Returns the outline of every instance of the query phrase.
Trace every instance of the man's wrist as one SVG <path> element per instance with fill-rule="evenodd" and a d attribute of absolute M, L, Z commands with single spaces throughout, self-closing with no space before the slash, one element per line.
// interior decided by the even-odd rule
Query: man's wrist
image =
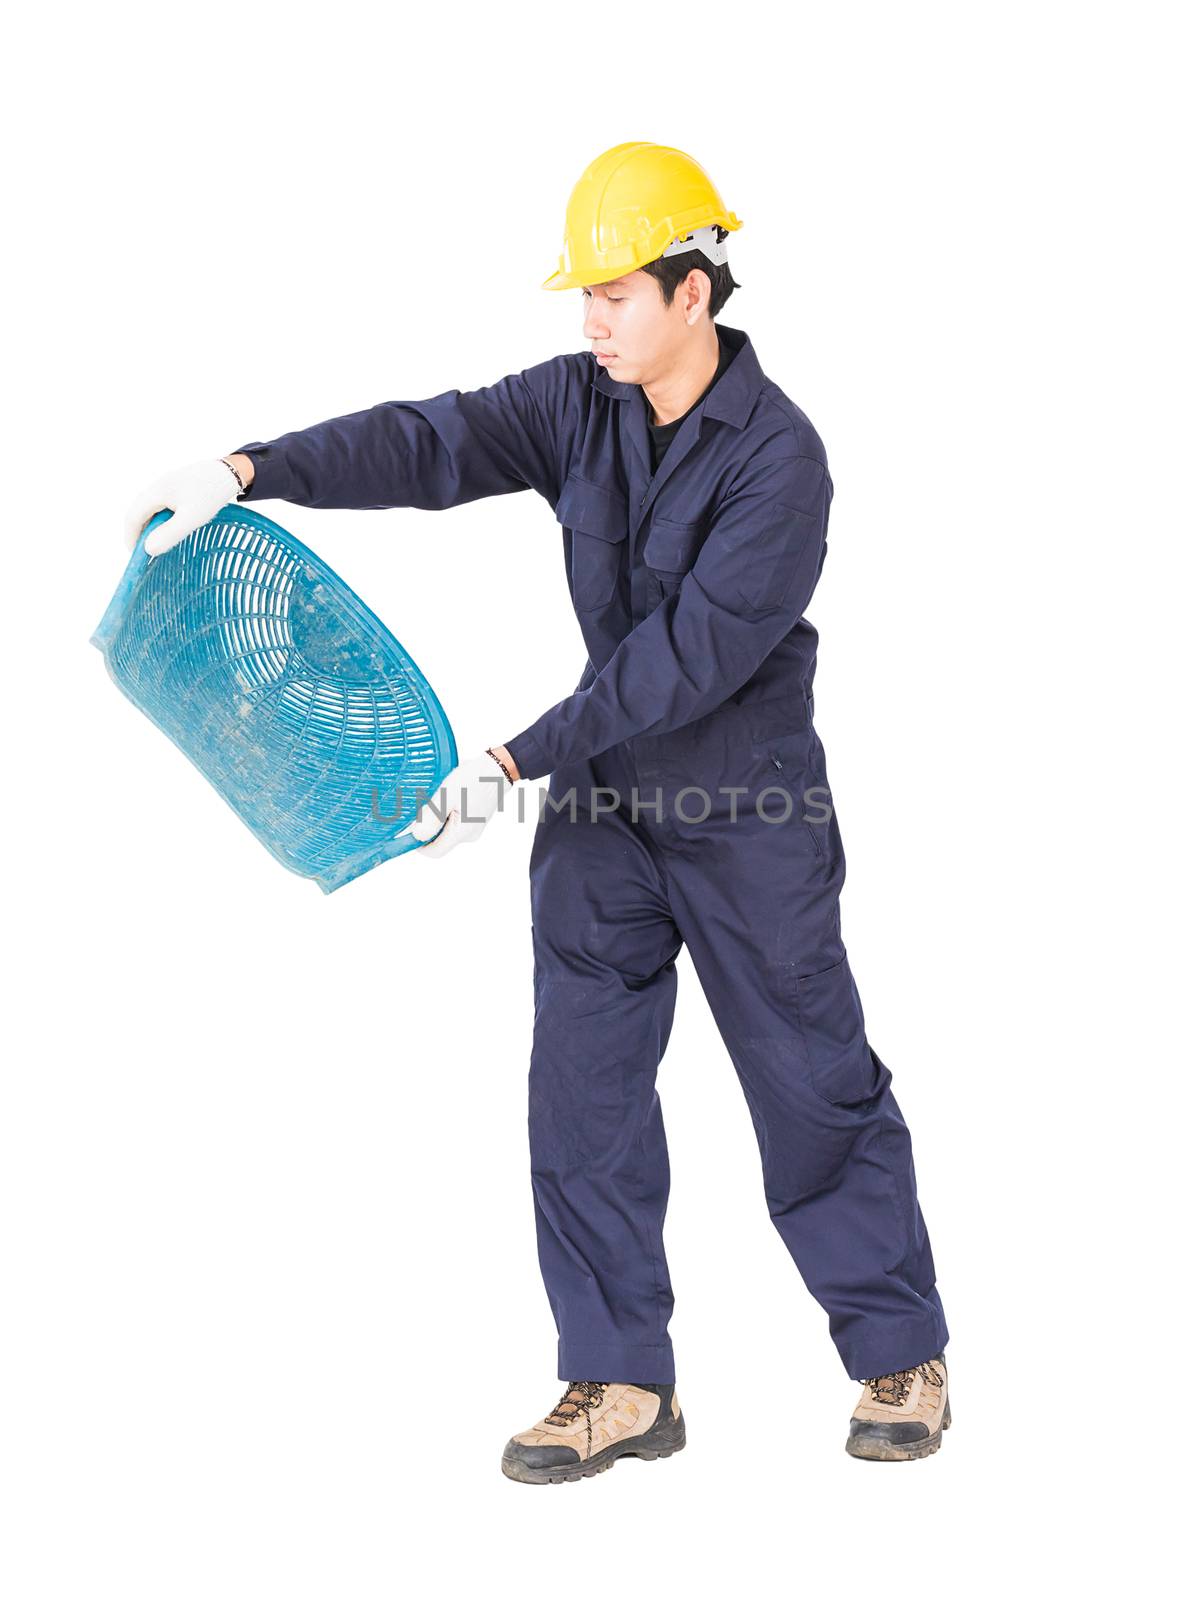
<path fill-rule="evenodd" d="M 251 457 L 243 453 L 235 452 L 221 458 L 231 469 L 241 485 L 241 492 L 246 494 L 252 485 L 255 473 L 254 463 Z"/>
<path fill-rule="evenodd" d="M 498 764 L 512 785 L 519 780 L 520 775 L 517 765 L 504 744 L 491 747 L 487 747 L 486 753 L 490 755 Z"/>
<path fill-rule="evenodd" d="M 529 780 L 548 775 L 553 771 L 554 761 L 539 744 L 532 730 L 528 728 L 514 737 L 503 746 L 522 779 Z M 548 713 L 539 721 L 544 723 Z"/>

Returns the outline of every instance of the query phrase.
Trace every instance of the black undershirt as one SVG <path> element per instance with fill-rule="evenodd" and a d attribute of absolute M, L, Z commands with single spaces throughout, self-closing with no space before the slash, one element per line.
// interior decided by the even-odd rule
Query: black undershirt
<path fill-rule="evenodd" d="M 733 353 L 720 338 L 718 367 L 709 384 L 683 415 L 666 424 L 654 425 L 649 421 L 649 432 L 652 457 L 652 473 L 656 471 L 663 456 L 672 440 L 690 413 L 703 401 L 720 378 L 733 357 Z M 651 415 L 651 403 L 645 395 L 646 404 Z"/>

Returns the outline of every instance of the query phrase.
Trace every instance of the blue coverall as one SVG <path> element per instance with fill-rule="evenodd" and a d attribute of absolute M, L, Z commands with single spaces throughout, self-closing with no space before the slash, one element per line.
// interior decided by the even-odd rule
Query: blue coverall
<path fill-rule="evenodd" d="M 804 413 L 763 373 L 746 332 L 716 325 L 731 363 L 684 420 L 653 475 L 647 401 L 640 386 L 618 382 L 585 351 L 557 356 L 478 390 L 382 404 L 239 448 L 255 460 L 249 500 L 276 498 L 311 507 L 439 509 L 532 488 L 550 503 L 560 524 L 566 579 L 589 656 L 577 689 L 506 743 L 524 779 L 551 775 L 530 858 L 535 1019 L 529 1081 L 529 1132 L 539 1260 L 557 1327 L 560 1380 L 674 1382 L 668 1323 L 674 1303 L 661 1239 L 670 1175 L 656 1074 L 671 1031 L 679 947 L 685 943 L 741 1083 L 759 1143 L 768 1211 L 809 1289 L 828 1315 L 830 1332 L 847 1372 L 857 1380 L 913 1366 L 942 1350 L 948 1335 L 916 1188 L 909 1133 L 890 1087 L 891 1074 L 869 1043 L 839 924 L 845 858 L 812 709 L 817 632 L 803 617 L 823 566 L 832 484 L 822 441 Z"/>

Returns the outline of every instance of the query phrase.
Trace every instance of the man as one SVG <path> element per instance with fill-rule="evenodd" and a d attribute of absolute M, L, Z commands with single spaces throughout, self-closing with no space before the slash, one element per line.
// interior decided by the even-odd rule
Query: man
<path fill-rule="evenodd" d="M 822 441 L 804 413 L 763 373 L 747 334 L 713 322 L 733 289 L 724 239 L 741 225 L 698 163 L 674 148 L 627 142 L 600 155 L 572 190 L 559 269 L 543 287 L 582 290 L 588 351 L 556 357 L 477 391 L 380 404 L 167 475 L 132 507 L 130 536 L 163 504 L 176 514 L 146 541 L 151 553 L 167 548 L 236 496 L 321 507 L 448 506 L 533 488 L 556 509 L 570 592 L 590 657 L 577 687 L 527 728 L 457 767 L 412 826 L 429 858 L 479 837 L 509 783 L 552 775 L 529 860 L 536 984 L 529 1123 L 539 1260 L 558 1331 L 558 1376 L 569 1388 L 551 1412 L 508 1442 L 501 1466 L 513 1480 L 537 1484 L 593 1475 L 623 1455 L 667 1456 L 686 1443 L 667 1325 L 674 1305 L 661 1238 L 670 1174 L 655 1075 L 672 1027 L 678 950 L 686 944 L 745 1093 L 759 1141 L 769 1213 L 828 1321 L 841 1360 L 865 1389 L 850 1422 L 847 1450 L 864 1458 L 905 1461 L 934 1453 L 950 1420 L 943 1353 L 948 1335 L 915 1186 L 910 1140 L 883 1063 L 870 1046 L 839 926 L 844 854 L 812 708 L 817 632 L 803 617 L 823 566 L 832 484 Z"/>

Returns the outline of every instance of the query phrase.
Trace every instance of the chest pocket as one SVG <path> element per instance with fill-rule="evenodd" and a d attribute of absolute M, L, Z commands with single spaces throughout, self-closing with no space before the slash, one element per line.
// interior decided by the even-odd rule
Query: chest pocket
<path fill-rule="evenodd" d="M 644 545 L 643 558 L 649 572 L 651 587 L 658 599 L 676 590 L 696 559 L 702 541 L 703 521 L 683 522 L 658 517 L 653 521 Z"/>
<path fill-rule="evenodd" d="M 570 573 L 573 602 L 577 611 L 594 610 L 608 603 L 615 589 L 625 557 L 628 534 L 628 504 L 626 496 L 570 473 L 556 506 L 557 520 L 572 533 Z"/>

